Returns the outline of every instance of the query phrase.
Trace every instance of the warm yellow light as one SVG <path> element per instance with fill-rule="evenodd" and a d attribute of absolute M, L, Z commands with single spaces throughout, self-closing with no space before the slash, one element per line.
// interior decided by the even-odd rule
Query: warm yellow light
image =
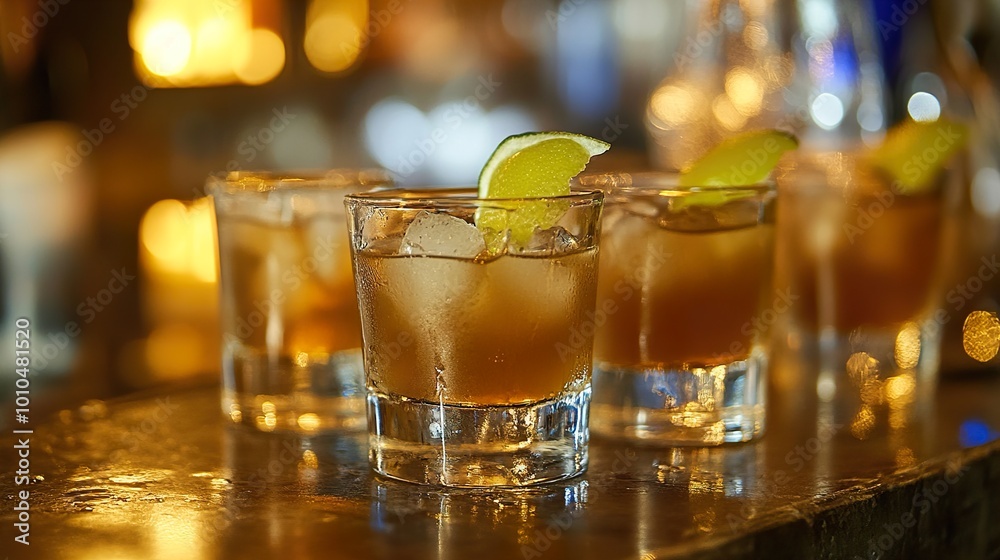
<path fill-rule="evenodd" d="M 736 109 L 728 96 L 724 94 L 719 94 L 712 103 L 712 111 L 718 122 L 725 128 L 730 131 L 736 131 L 742 128 L 746 123 L 746 118 Z"/>
<path fill-rule="evenodd" d="M 856 385 L 860 386 L 870 379 L 877 379 L 879 368 L 879 361 L 864 351 L 851 354 L 846 363 L 846 367 L 849 377 Z"/>
<path fill-rule="evenodd" d="M 349 69 L 357 60 L 367 40 L 365 32 L 369 24 L 369 9 L 367 0 L 312 0 L 307 11 L 306 32 L 303 45 L 307 58 L 314 67 L 325 72 L 339 72 Z"/>
<path fill-rule="evenodd" d="M 744 41 L 752 50 L 760 50 L 767 46 L 769 39 L 769 34 L 766 28 L 758 21 L 752 21 L 745 27 L 743 35 Z"/>
<path fill-rule="evenodd" d="M 284 44 L 279 36 L 272 31 L 265 29 L 255 29 L 246 36 L 246 47 L 241 50 L 235 66 L 236 75 L 244 84 L 253 85 L 265 83 L 273 79 L 280 73 L 284 66 L 285 58 Z"/>
<path fill-rule="evenodd" d="M 255 423 L 258 430 L 269 432 L 274 431 L 277 423 L 276 415 L 272 413 L 262 416 L 256 416 Z"/>
<path fill-rule="evenodd" d="M 184 230 L 187 210 L 182 202 L 175 200 L 162 200 L 151 206 L 142 219 L 140 227 L 140 235 L 141 243 L 162 268 L 172 273 L 183 273 L 186 268 L 186 234 Z"/>
<path fill-rule="evenodd" d="M 320 419 L 318 415 L 314 413 L 306 413 L 299 416 L 297 420 L 297 423 L 300 428 L 305 431 L 314 431 L 320 426 Z"/>
<path fill-rule="evenodd" d="M 876 417 L 872 408 L 864 404 L 858 412 L 851 424 L 850 428 L 852 435 L 859 439 L 866 439 L 875 424 Z"/>
<path fill-rule="evenodd" d="M 204 340 L 204 333 L 187 326 L 179 324 L 172 324 L 157 328 L 148 337 L 145 347 L 146 362 L 153 374 L 160 378 L 178 378 L 193 375 L 202 371 L 205 353 Z"/>
<path fill-rule="evenodd" d="M 129 41 L 135 51 L 135 66 L 140 78 L 149 85 L 159 87 L 181 87 L 206 86 L 239 83 L 254 85 L 266 82 L 278 75 L 284 66 L 285 50 L 280 37 L 270 29 L 254 28 L 253 2 L 246 1 L 206 2 L 202 0 L 136 0 L 129 21 Z"/>
<path fill-rule="evenodd" d="M 885 385 L 885 395 L 891 407 L 911 402 L 916 384 L 915 377 L 911 371 L 897 376 L 892 377 L 886 380 Z"/>
<path fill-rule="evenodd" d="M 309 365 L 309 355 L 305 352 L 301 351 L 296 353 L 294 358 L 294 362 L 297 366 L 301 367 L 305 367 Z"/>
<path fill-rule="evenodd" d="M 681 85 L 664 85 L 655 90 L 650 99 L 649 108 L 653 116 L 669 126 L 678 126 L 691 122 L 696 115 L 697 101 L 691 91 Z"/>
<path fill-rule="evenodd" d="M 191 62 L 185 76 L 197 80 L 196 76 L 206 79 L 210 79 L 221 72 L 228 72 L 232 65 L 234 60 L 242 54 L 246 37 L 249 33 L 246 22 L 232 18 L 212 17 L 202 22 L 198 27 L 195 37 L 195 46 Z"/>
<path fill-rule="evenodd" d="M 725 89 L 734 106 L 739 113 L 746 117 L 754 116 L 760 112 L 763 100 L 764 88 L 754 73 L 744 68 L 735 68 L 726 74 Z"/>
<path fill-rule="evenodd" d="M 140 53 L 144 65 L 149 71 L 158 76 L 167 77 L 175 75 L 182 71 L 189 61 L 192 45 L 191 35 L 184 24 L 175 20 L 163 20 L 150 27 L 147 35 L 142 39 Z"/>
<path fill-rule="evenodd" d="M 314 469 L 319 467 L 319 463 L 318 458 L 315 452 L 310 449 L 308 449 L 303 452 L 302 462 L 305 467 Z M 316 416 L 314 413 L 312 416 Z"/>
<path fill-rule="evenodd" d="M 202 198 L 189 207 L 190 243 L 190 259 L 188 265 L 189 273 L 202 282 L 212 283 L 217 281 L 218 276 L 216 252 L 214 210 L 211 199 L 207 198 Z"/>
<path fill-rule="evenodd" d="M 915 453 L 909 447 L 904 447 L 897 450 L 895 459 L 897 467 L 909 467 L 916 463 Z"/>
<path fill-rule="evenodd" d="M 894 353 L 897 366 L 902 369 L 911 369 L 917 367 L 921 353 L 920 327 L 914 323 L 907 323 L 900 331 L 896 338 Z"/>
<path fill-rule="evenodd" d="M 187 206 L 178 200 L 164 200 L 156 203 L 145 213 L 140 225 L 140 241 L 152 260 L 150 265 L 155 269 L 174 274 L 185 275 L 202 282 L 216 282 L 217 270 L 214 236 L 214 213 L 209 199 L 203 198 Z"/>
<path fill-rule="evenodd" d="M 1000 321 L 996 313 L 984 311 L 973 311 L 967 316 L 963 326 L 963 347 L 968 356 L 976 360 L 984 363 L 993 359 L 1000 349 Z"/>
<path fill-rule="evenodd" d="M 304 46 L 307 57 L 311 64 L 318 69 L 327 72 L 336 72 L 345 70 L 353 64 L 360 54 L 362 34 L 357 24 L 348 16 L 334 13 L 322 15 L 309 25 L 306 32 Z"/>

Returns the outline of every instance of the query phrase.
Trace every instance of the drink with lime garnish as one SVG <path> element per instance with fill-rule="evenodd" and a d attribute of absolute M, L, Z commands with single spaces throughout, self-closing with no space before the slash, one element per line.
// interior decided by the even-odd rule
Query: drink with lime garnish
<path fill-rule="evenodd" d="M 950 270 L 958 176 L 962 163 L 958 157 L 969 137 L 966 127 L 943 118 L 933 122 L 907 122 L 891 128 L 880 146 L 847 152 L 801 154 L 778 178 L 781 192 L 778 281 L 800 297 L 789 322 L 787 338 L 807 349 L 814 348 L 820 364 L 816 391 L 821 401 L 832 403 L 832 420 L 849 426 L 850 434 L 862 439 L 881 432 L 899 429 L 919 420 L 931 401 L 939 367 L 942 326 L 950 320 L 943 287 Z"/>
<path fill-rule="evenodd" d="M 541 133 L 514 137 L 500 145 L 481 175 L 479 190 L 386 191 L 348 196 L 352 251 L 362 319 L 372 465 L 380 474 L 412 482 L 453 486 L 524 486 L 578 475 L 586 468 L 593 337 L 572 345 L 569 334 L 593 312 L 597 277 L 598 224 L 603 196 L 599 191 L 571 190 L 568 183 L 592 157 L 608 149 L 604 143 L 576 135 Z"/>
<path fill-rule="evenodd" d="M 603 312 L 596 336 L 592 429 L 599 434 L 667 445 L 708 445 L 751 440 L 763 433 L 770 309 L 774 304 L 772 285 L 775 189 L 764 180 L 779 155 L 795 146 L 795 140 L 779 133 L 756 133 L 720 146 L 683 175 L 625 174 L 584 177 L 582 184 L 603 186 L 606 196 L 597 307 Z M 771 161 L 756 163 L 746 172 L 740 161 L 749 153 L 764 153 Z"/>

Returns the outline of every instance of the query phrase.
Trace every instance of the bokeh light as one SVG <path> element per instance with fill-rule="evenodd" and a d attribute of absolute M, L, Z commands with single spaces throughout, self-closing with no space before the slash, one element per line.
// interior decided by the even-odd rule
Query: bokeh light
<path fill-rule="evenodd" d="M 135 52 L 135 71 L 146 85 L 154 87 L 196 87 L 235 84 L 258 85 L 272 80 L 280 74 L 285 64 L 285 46 L 280 36 L 272 29 L 260 26 L 255 20 L 252 2 L 202 2 L 198 0 L 136 0 L 129 22 L 129 41 Z"/>
<path fill-rule="evenodd" d="M 972 312 L 967 316 L 963 325 L 963 347 L 968 356 L 980 362 L 987 362 L 993 359 L 1000 349 L 1000 321 L 996 313 L 976 310 Z"/>

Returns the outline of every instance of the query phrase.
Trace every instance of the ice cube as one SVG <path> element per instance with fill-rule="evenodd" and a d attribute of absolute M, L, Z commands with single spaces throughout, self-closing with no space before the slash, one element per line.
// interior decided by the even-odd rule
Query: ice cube
<path fill-rule="evenodd" d="M 467 310 L 481 300 L 479 294 L 484 286 L 484 265 L 473 261 L 448 258 L 428 258 L 414 256 L 407 258 L 385 258 L 383 265 L 385 277 L 392 279 L 394 296 L 395 314 L 403 324 L 407 325 L 408 334 L 413 337 L 417 364 L 422 368 L 430 364 L 444 372 L 459 371 L 460 354 L 456 337 L 450 334 L 470 316 Z M 440 384 L 445 378 L 438 371 L 436 377 L 438 396 L 447 396 L 447 388 Z M 428 370 L 422 369 L 421 375 L 425 375 Z"/>
<path fill-rule="evenodd" d="M 459 218 L 444 214 L 420 211 L 408 228 L 402 242 L 401 253 L 411 255 L 455 257 L 470 259 L 474 258 L 485 250 L 485 243 L 482 233 L 474 226 Z"/>
<path fill-rule="evenodd" d="M 568 260 L 551 258 L 525 258 L 521 256 L 505 257 L 491 264 L 490 279 L 490 289 L 494 292 L 492 297 L 515 304 L 523 315 L 523 320 L 531 322 L 538 321 L 547 325 L 555 325 L 565 322 L 567 317 L 572 315 L 580 297 L 578 276 L 581 272 L 580 260 L 588 259 L 587 255 L 577 254 Z"/>
<path fill-rule="evenodd" d="M 545 230 L 536 229 L 527 243 L 522 247 L 513 246 L 508 249 L 512 254 L 542 256 L 560 255 L 575 252 L 579 249 L 580 244 L 576 237 L 559 225 Z"/>
<path fill-rule="evenodd" d="M 627 271 L 645 261 L 649 243 L 656 238 L 660 232 L 656 223 L 653 219 L 645 218 L 629 213 L 622 213 L 620 217 L 611 224 L 606 224 L 602 232 L 602 263 L 610 263 L 622 268 Z"/>
<path fill-rule="evenodd" d="M 397 251 L 400 242 L 408 227 L 416 215 L 424 211 L 400 208 L 385 209 L 381 208 L 375 208 L 363 214 L 361 220 L 364 224 L 362 228 L 362 247 L 366 248 L 369 244 L 378 243 L 384 239 L 395 238 Z"/>

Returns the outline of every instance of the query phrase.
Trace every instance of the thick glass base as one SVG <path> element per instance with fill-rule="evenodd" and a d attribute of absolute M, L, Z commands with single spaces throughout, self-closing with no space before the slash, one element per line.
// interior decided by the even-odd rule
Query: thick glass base
<path fill-rule="evenodd" d="M 862 439 L 884 434 L 929 418 L 939 372 L 942 320 L 932 318 L 891 326 L 864 326 L 843 334 L 827 328 L 818 340 L 820 364 L 816 390 L 823 411 L 834 426 L 847 426 L 854 437 Z"/>
<path fill-rule="evenodd" d="M 414 483 L 461 487 L 520 487 L 555 481 L 582 474 L 588 464 L 588 419 L 591 390 L 588 386 L 580 392 L 568 392 L 554 399 L 514 406 L 461 406 L 418 401 L 372 392 L 368 396 L 368 420 L 370 435 L 370 460 L 375 471 L 385 476 Z"/>
<path fill-rule="evenodd" d="M 749 441 L 763 435 L 765 423 L 766 360 L 762 350 L 754 350 L 748 359 L 708 368 L 674 369 L 633 369 L 597 364 L 594 370 L 594 400 L 591 428 L 597 435 L 662 446 L 707 446 Z"/>
<path fill-rule="evenodd" d="M 277 431 L 311 433 L 345 430 L 363 430 L 365 426 L 365 397 L 363 368 L 360 350 L 351 350 L 325 357 L 321 362 L 315 359 L 303 360 L 301 365 L 282 358 L 272 365 L 265 357 L 239 353 L 224 361 L 224 377 L 221 406 L 224 414 L 235 423 L 251 426 L 262 431 L 273 432 Z"/>

